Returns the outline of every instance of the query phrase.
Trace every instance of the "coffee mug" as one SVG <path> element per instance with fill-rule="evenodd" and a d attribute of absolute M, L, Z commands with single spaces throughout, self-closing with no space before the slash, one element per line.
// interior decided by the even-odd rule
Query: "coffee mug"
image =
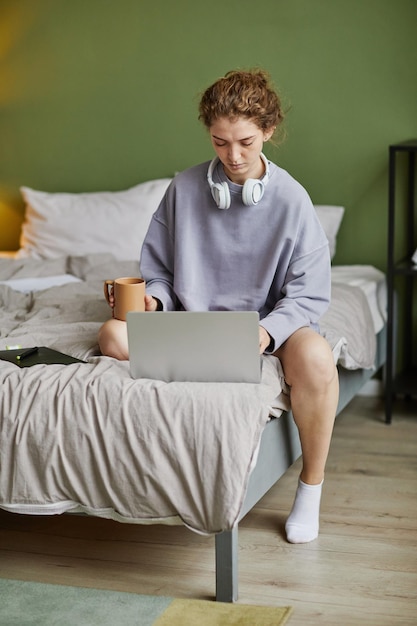
<path fill-rule="evenodd" d="M 125 322 L 127 312 L 132 311 L 145 311 L 145 282 L 142 278 L 128 277 L 123 277 L 112 280 L 105 280 L 104 285 L 104 294 L 108 303 L 110 304 L 110 295 L 112 294 L 114 298 L 113 317 Z"/>

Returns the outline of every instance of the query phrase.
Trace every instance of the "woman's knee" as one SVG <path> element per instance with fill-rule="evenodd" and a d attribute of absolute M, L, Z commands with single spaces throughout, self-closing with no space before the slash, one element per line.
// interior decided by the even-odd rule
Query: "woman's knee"
<path fill-rule="evenodd" d="M 316 332 L 308 328 L 303 328 L 292 335 L 278 352 L 277 356 L 281 359 L 287 383 L 292 386 L 296 381 L 303 381 L 303 384 L 309 384 L 317 388 L 328 386 L 337 374 L 333 356 L 330 346 L 326 340 Z"/>
<path fill-rule="evenodd" d="M 98 337 L 98 343 L 102 354 L 106 356 L 110 356 L 120 360 L 126 360 L 129 358 L 128 353 L 127 330 L 126 323 L 116 319 L 110 319 L 103 324 L 99 330 Z"/>

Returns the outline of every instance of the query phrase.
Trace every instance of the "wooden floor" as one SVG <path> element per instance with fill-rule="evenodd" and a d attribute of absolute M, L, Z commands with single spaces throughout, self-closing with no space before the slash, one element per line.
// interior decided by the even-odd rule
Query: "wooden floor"
<path fill-rule="evenodd" d="M 283 535 L 283 525 L 292 503 L 300 465 L 296 463 L 241 524 L 239 534 L 239 602 L 295 607 L 288 626 L 336 625 L 340 626 L 417 624 L 417 404 L 397 404 L 393 424 L 388 426 L 383 423 L 383 406 L 376 398 L 357 397 L 337 419 L 323 493 L 320 538 L 314 542 L 298 546 L 288 544 Z M 38 518 L 2 513 L 0 517 L 0 577 L 39 581 L 178 597 L 213 599 L 214 593 L 214 538 L 200 536 L 182 527 L 124 525 L 104 520 L 73 516 Z"/>

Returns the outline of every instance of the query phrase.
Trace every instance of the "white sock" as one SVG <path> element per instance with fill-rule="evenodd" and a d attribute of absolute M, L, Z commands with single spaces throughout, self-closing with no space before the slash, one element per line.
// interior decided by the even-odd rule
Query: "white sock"
<path fill-rule="evenodd" d="M 304 543 L 309 542 L 317 538 L 319 531 L 319 521 L 320 503 L 323 481 L 319 484 L 315 485 L 311 485 L 304 483 L 300 478 L 292 509 L 285 526 L 287 536 L 287 540 L 291 543 Z"/>

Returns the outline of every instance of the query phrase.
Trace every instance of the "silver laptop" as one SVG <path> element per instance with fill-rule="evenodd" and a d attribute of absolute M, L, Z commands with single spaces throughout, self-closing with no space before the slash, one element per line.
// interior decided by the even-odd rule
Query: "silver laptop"
<path fill-rule="evenodd" d="M 261 361 L 259 353 L 259 316 L 257 312 L 214 311 L 216 312 L 128 312 L 127 317 L 128 341 L 130 360 L 130 370 L 133 378 L 148 378 L 166 381 L 215 382 L 236 382 L 259 383 L 261 375 Z"/>

